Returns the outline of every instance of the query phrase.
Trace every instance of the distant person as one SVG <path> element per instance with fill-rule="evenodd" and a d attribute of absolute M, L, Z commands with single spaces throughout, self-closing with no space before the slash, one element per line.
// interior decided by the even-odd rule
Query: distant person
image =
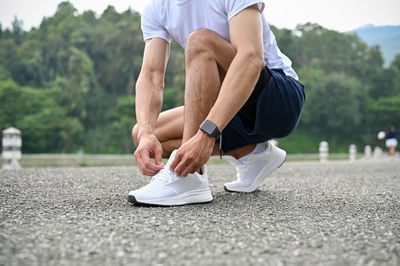
<path fill-rule="evenodd" d="M 77 152 L 78 155 L 83 155 L 84 154 L 84 150 L 83 146 L 80 146 Z"/>
<path fill-rule="evenodd" d="M 283 163 L 286 157 L 286 152 L 273 145 L 269 140 L 289 135 L 298 123 L 305 98 L 304 89 L 291 65 L 291 61 L 279 50 L 274 36 L 262 12 L 265 6 L 264 1 L 244 0 L 152 0 L 144 10 L 141 22 L 145 45 L 142 67 L 136 86 L 136 111 L 137 125 L 133 128 L 132 135 L 136 146 L 135 159 L 142 173 L 153 177 L 148 185 L 129 193 L 128 201 L 135 204 L 165 205 L 169 206 L 212 201 L 205 164 L 211 155 L 223 154 L 228 161 L 237 167 L 237 180 L 225 184 L 225 190 L 233 192 L 254 192 L 266 177 Z M 165 72 L 170 49 L 171 38 L 175 39 L 185 50 L 185 105 L 160 113 L 162 104 Z M 162 156 L 169 159 L 165 167 L 162 163 Z M 155 157 L 155 164 L 150 158 Z"/>
<path fill-rule="evenodd" d="M 395 154 L 395 151 L 398 144 L 398 142 L 396 138 L 397 136 L 400 132 L 400 130 L 396 130 L 394 126 L 392 125 L 388 125 L 386 128 L 385 136 L 386 140 L 385 144 L 389 151 L 389 155 L 392 156 Z"/>

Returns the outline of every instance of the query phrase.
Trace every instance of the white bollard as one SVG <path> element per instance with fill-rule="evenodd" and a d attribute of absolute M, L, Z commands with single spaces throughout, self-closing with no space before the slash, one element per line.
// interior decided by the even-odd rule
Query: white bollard
<path fill-rule="evenodd" d="M 20 169 L 21 150 L 22 142 L 21 137 L 21 133 L 18 129 L 11 127 L 3 131 L 2 146 L 2 169 Z"/>
<path fill-rule="evenodd" d="M 350 161 L 355 161 L 356 159 L 357 149 L 355 144 L 351 144 L 349 148 L 349 157 Z"/>
<path fill-rule="evenodd" d="M 383 150 L 379 147 L 376 146 L 374 149 L 373 154 L 374 159 L 379 159 L 381 158 L 383 154 Z"/>
<path fill-rule="evenodd" d="M 319 154 L 320 162 L 327 162 L 329 154 L 329 146 L 327 142 L 326 141 L 322 141 L 319 146 Z"/>
<path fill-rule="evenodd" d="M 372 155 L 372 150 L 370 145 L 366 145 L 364 149 L 364 158 L 367 159 L 371 159 Z"/>

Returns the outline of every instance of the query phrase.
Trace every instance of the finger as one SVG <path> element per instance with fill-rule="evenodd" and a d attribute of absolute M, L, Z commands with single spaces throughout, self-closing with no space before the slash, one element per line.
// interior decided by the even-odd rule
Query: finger
<path fill-rule="evenodd" d="M 146 176 L 150 176 L 151 177 L 155 175 L 156 173 L 157 175 L 157 173 L 149 171 L 147 171 L 145 170 L 142 174 Z"/>
<path fill-rule="evenodd" d="M 162 166 L 152 163 L 150 159 L 149 152 L 147 151 L 143 151 L 137 159 L 139 166 L 142 171 L 143 174 L 148 173 L 150 174 L 148 175 L 153 175 L 163 168 Z"/>
<path fill-rule="evenodd" d="M 176 173 L 181 176 L 186 176 L 187 174 L 185 175 L 183 174 L 189 171 L 186 171 L 188 162 L 185 160 L 181 160 L 178 165 L 177 165 L 175 169 L 175 173 Z"/>
<path fill-rule="evenodd" d="M 162 150 L 158 149 L 157 149 L 155 153 L 155 161 L 157 165 L 162 166 L 163 166 L 162 157 Z"/>
<path fill-rule="evenodd" d="M 146 150 L 146 151 L 143 152 L 143 157 L 142 155 L 143 162 L 145 167 L 152 170 L 157 171 L 161 170 L 163 167 L 161 165 L 157 165 L 152 162 L 150 158 L 150 152 Z"/>
<path fill-rule="evenodd" d="M 143 174 L 148 176 L 152 176 L 156 174 L 159 170 L 160 169 L 154 169 L 152 164 L 149 158 L 148 161 L 146 161 L 142 160 L 140 164 L 141 169 Z"/>
<path fill-rule="evenodd" d="M 138 150 L 137 152 L 136 150 L 134 154 L 133 152 L 133 154 L 135 161 L 137 161 L 139 156 Z"/>
<path fill-rule="evenodd" d="M 172 171 L 176 171 L 175 170 L 177 166 L 181 160 L 181 157 L 179 153 L 177 152 L 173 161 L 170 166 L 170 168 Z"/>
<path fill-rule="evenodd" d="M 188 174 L 192 174 L 197 171 L 200 167 L 198 167 L 198 163 L 195 163 L 195 162 L 187 166 L 186 167 L 183 171 L 182 174 L 182 176 L 187 176 Z"/>
<path fill-rule="evenodd" d="M 185 169 L 183 169 L 181 176 L 182 176 L 186 177 L 190 172 L 190 167 L 186 166 Z"/>
<path fill-rule="evenodd" d="M 148 170 L 149 170 L 157 172 L 163 168 L 163 166 L 154 164 L 154 163 L 149 160 L 150 161 L 148 161 L 144 163 L 144 167 Z"/>
<path fill-rule="evenodd" d="M 190 155 L 186 155 L 182 157 L 182 159 L 174 171 L 180 173 L 180 175 L 185 176 L 191 171 L 191 169 L 196 162 L 196 158 Z"/>
<path fill-rule="evenodd" d="M 136 164 L 140 169 L 143 174 L 143 168 L 144 170 L 141 158 L 139 153 L 137 152 L 135 152 L 134 155 L 134 159 Z"/>
<path fill-rule="evenodd" d="M 146 169 L 142 160 L 138 154 L 136 154 L 135 159 L 136 164 L 139 168 L 142 174 L 145 175 L 151 176 L 153 171 Z"/>
<path fill-rule="evenodd" d="M 158 173 L 155 171 L 150 170 L 146 169 L 145 168 L 142 172 L 143 175 L 149 176 L 153 176 Z"/>

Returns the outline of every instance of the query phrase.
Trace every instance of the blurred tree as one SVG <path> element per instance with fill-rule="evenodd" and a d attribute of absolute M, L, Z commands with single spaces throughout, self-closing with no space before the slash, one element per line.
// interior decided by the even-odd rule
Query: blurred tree
<path fill-rule="evenodd" d="M 82 138 L 83 130 L 82 124 L 75 118 L 68 116 L 66 109 L 60 106 L 61 89 L 43 89 L 39 90 L 26 87 L 21 87 L 11 80 L 4 80 L 0 82 L 0 102 L 3 102 L 0 106 L 0 128 L 6 128 L 12 126 L 19 128 L 22 132 L 23 146 L 23 152 L 51 152 L 70 151 L 78 146 Z"/>
<path fill-rule="evenodd" d="M 13 39 L 16 44 L 18 45 L 22 43 L 24 35 L 23 26 L 23 21 L 18 19 L 15 15 L 14 17 L 14 19 L 12 22 L 12 31 L 11 29 Z"/>
<path fill-rule="evenodd" d="M 135 97 L 129 96 L 122 96 L 118 98 L 117 103 L 109 112 L 108 116 L 111 123 L 112 132 L 111 136 L 114 143 L 114 147 L 118 147 L 118 150 L 122 150 L 128 153 L 133 153 L 133 145 L 131 132 L 134 124 L 136 123 L 134 106 L 135 102 Z"/>
<path fill-rule="evenodd" d="M 308 69 L 302 73 L 303 81 L 307 89 L 307 103 L 304 108 L 303 113 L 302 122 L 300 126 L 303 130 L 306 130 L 313 134 L 319 134 L 326 137 L 331 138 L 338 136 L 343 139 L 354 140 L 358 139 L 356 135 L 365 131 L 363 120 L 363 111 L 362 106 L 366 99 L 367 93 L 358 80 L 338 73 L 327 74 L 319 69 Z"/>
<path fill-rule="evenodd" d="M 144 46 L 140 25 L 140 14 L 130 9 L 120 13 L 110 5 L 99 17 L 91 10 L 81 13 L 68 1 L 60 3 L 54 15 L 43 19 L 39 27 L 24 32 L 22 21 L 15 18 L 11 29 L 5 29 L 0 25 L 0 127 L 18 125 L 23 131 L 25 152 L 49 152 L 72 151 L 83 144 L 86 152 L 109 153 L 132 152 L 131 128 L 135 122 L 134 106 L 136 81 L 140 71 Z M 357 141 L 361 144 L 374 143 L 377 133 L 389 120 L 396 124 L 399 119 L 400 71 L 400 56 L 387 68 L 383 68 L 383 61 L 379 47 L 368 47 L 359 37 L 326 29 L 316 24 L 309 23 L 298 26 L 295 30 L 281 29 L 271 26 L 281 50 L 292 59 L 293 65 L 306 89 L 307 99 L 299 129 L 283 144 L 291 152 L 314 151 L 316 144 L 323 138 L 336 144 L 329 148 L 346 147 L 351 142 Z M 183 104 L 185 80 L 184 51 L 176 42 L 172 40 L 165 80 L 163 111 Z"/>

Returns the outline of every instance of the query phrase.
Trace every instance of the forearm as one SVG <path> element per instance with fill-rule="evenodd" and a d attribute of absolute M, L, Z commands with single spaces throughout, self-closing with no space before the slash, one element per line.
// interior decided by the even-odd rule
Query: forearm
<path fill-rule="evenodd" d="M 147 134 L 154 134 L 154 127 L 161 110 L 163 99 L 163 85 L 157 85 L 148 78 L 139 78 L 136 87 L 136 117 L 138 128 L 138 140 L 140 143 L 140 136 Z"/>
<path fill-rule="evenodd" d="M 264 62 L 261 58 L 244 53 L 242 54 L 238 53 L 232 62 L 221 87 L 220 92 L 216 101 L 209 113 L 206 119 L 211 121 L 216 124 L 219 129 L 222 130 L 245 103 L 250 96 L 258 80 L 261 69 L 264 67 Z"/>

